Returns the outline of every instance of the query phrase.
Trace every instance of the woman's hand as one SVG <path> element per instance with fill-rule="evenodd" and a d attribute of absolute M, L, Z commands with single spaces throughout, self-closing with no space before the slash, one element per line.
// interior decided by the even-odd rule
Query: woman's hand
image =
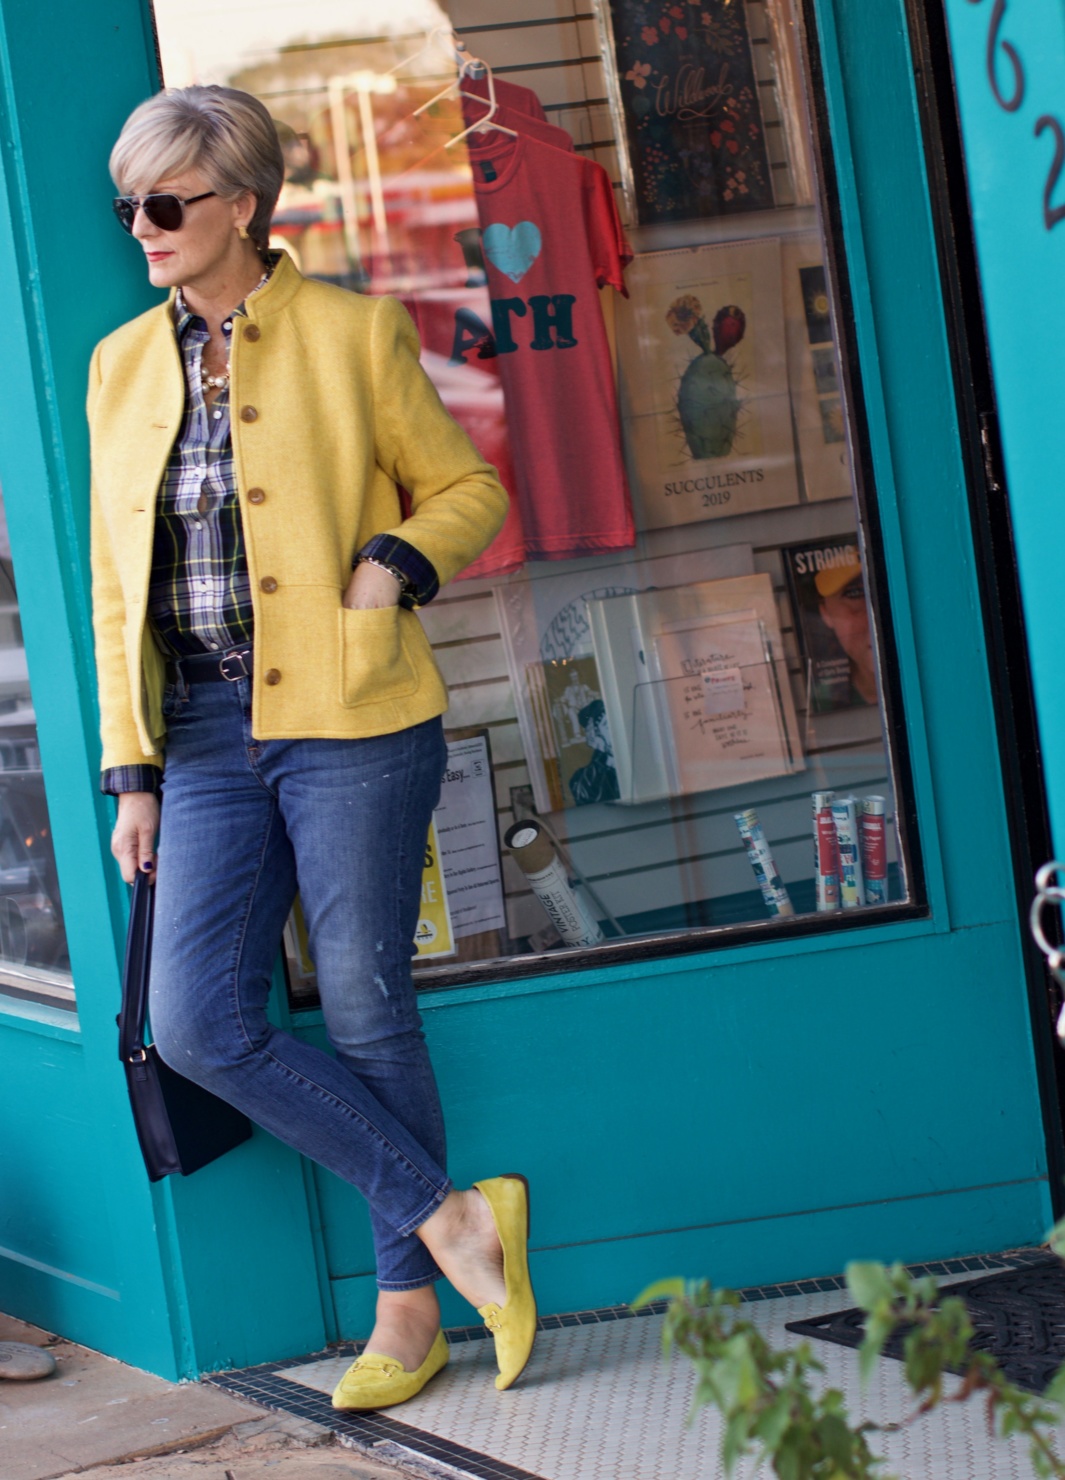
<path fill-rule="evenodd" d="M 159 827 L 160 805 L 156 794 L 149 792 L 130 792 L 121 794 L 118 799 L 118 818 L 112 834 L 111 849 L 113 855 L 120 865 L 122 876 L 127 884 L 132 884 L 138 872 L 151 873 L 153 883 L 156 863 L 155 842 Z"/>
<path fill-rule="evenodd" d="M 402 589 L 398 580 L 382 567 L 364 560 L 357 565 L 342 598 L 342 605 L 349 608 L 361 609 L 382 608 L 398 604 Z"/>

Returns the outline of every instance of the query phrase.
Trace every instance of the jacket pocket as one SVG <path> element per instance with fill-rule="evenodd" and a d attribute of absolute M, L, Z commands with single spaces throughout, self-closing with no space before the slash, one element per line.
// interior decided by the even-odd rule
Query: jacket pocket
<path fill-rule="evenodd" d="M 357 609 L 341 607 L 339 614 L 341 659 L 341 703 L 346 706 L 385 702 L 405 696 L 417 688 L 418 678 L 404 639 L 403 619 L 406 615 L 397 605 L 383 608 Z"/>

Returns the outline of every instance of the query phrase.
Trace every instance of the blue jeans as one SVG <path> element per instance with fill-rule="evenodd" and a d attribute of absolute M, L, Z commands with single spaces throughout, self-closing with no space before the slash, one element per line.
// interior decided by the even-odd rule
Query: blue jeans
<path fill-rule="evenodd" d="M 168 720 L 149 1013 L 156 1044 L 165 1062 L 228 1101 L 287 1144 L 359 1188 L 370 1205 L 380 1289 L 416 1289 L 439 1278 L 439 1270 L 415 1232 L 450 1191 L 442 1111 L 411 979 L 412 940 L 418 917 L 425 843 L 447 758 L 440 720 L 383 736 L 356 740 L 255 740 L 251 733 L 249 682 L 174 684 L 164 704 Z M 298 887 L 328 1034 L 336 1057 L 298 1040 L 269 1023 L 265 1011 L 280 937 Z"/>

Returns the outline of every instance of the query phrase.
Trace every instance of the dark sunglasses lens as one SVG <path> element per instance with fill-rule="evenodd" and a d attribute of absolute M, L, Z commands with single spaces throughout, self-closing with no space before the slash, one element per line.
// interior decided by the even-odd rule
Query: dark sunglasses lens
<path fill-rule="evenodd" d="M 182 226 L 184 215 L 182 202 L 175 196 L 170 194 L 154 194 L 144 198 L 142 204 L 148 220 L 159 229 L 167 231 L 176 231 Z"/>
<path fill-rule="evenodd" d="M 132 232 L 135 213 L 135 207 L 129 199 L 121 197 L 113 200 L 113 209 L 122 227 L 128 232 Z"/>

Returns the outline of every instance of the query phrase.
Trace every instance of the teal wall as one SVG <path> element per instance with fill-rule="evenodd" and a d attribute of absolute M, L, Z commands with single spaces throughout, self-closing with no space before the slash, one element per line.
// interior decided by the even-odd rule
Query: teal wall
<path fill-rule="evenodd" d="M 1065 439 L 1062 435 L 1063 376 L 1062 345 L 1065 341 L 1065 172 L 1055 168 L 1056 126 L 1065 150 L 1065 11 L 1058 0 L 1035 0 L 1007 9 L 993 50 L 994 74 L 1000 96 L 1012 105 L 1019 76 L 1024 85 L 1016 107 L 1006 109 L 996 99 L 987 67 L 993 10 L 989 0 L 947 0 L 947 13 L 985 312 L 1047 778 L 1047 788 L 1057 855 L 1065 853 L 1065 700 L 1061 638 L 1061 558 L 1065 543 Z"/>
<path fill-rule="evenodd" d="M 534 1266 L 545 1310 L 626 1301 L 650 1279 L 683 1271 L 737 1284 L 837 1271 L 848 1257 L 930 1258 L 1038 1239 L 1050 1218 L 1038 1095 L 1014 908 L 999 767 L 903 11 L 899 0 L 820 0 L 827 87 L 930 904 L 929 918 L 784 946 L 758 942 L 693 957 L 433 994 L 424 1003 L 459 1180 L 522 1168 L 534 1182 Z M 0 0 L 0 305 L 8 345 L 0 410 L 0 477 L 7 502 L 78 994 L 79 1017 L 0 1002 L 0 1306 L 168 1376 L 279 1357 L 365 1330 L 373 1294 L 365 1215 L 354 1193 L 262 1135 L 198 1175 L 150 1189 L 140 1167 L 114 1051 L 117 957 L 125 901 L 106 849 L 110 805 L 98 799 L 86 579 L 86 451 L 81 409 L 86 361 L 94 339 L 145 301 L 137 254 L 110 220 L 105 155 L 125 112 L 155 84 L 143 11 L 131 0 L 57 0 L 45 29 L 15 0 Z M 313 1015 L 296 1030 L 321 1035 Z M 449 1320 L 472 1318 L 453 1300 Z"/>

